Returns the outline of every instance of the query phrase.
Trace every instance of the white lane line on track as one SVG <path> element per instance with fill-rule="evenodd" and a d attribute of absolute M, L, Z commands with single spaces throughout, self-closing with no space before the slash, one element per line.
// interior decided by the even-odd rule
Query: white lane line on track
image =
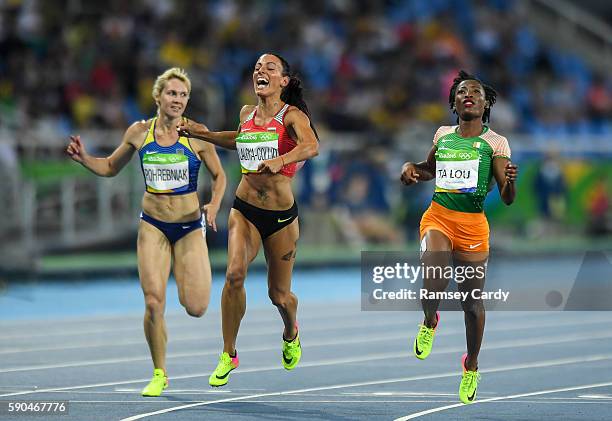
<path fill-rule="evenodd" d="M 218 394 L 224 394 L 236 392 L 239 392 L 240 389 L 227 390 L 223 389 L 222 390 L 216 389 L 179 389 L 167 388 L 164 393 L 195 393 Z M 141 388 L 116 388 L 114 393 L 137 393 L 141 391 Z M 263 389 L 248 389 L 251 390 L 265 390 Z"/>
<path fill-rule="evenodd" d="M 419 376 L 415 376 L 400 378 L 342 384 L 300 389 L 288 391 L 264 393 L 246 396 L 229 398 L 203 402 L 167 408 L 157 411 L 139 414 L 122 419 L 121 421 L 133 421 L 147 417 L 190 408 L 228 402 L 242 401 L 264 397 L 291 395 L 316 391 L 329 390 L 394 383 L 434 379 L 458 376 L 458 371 L 453 371 L 439 374 Z M 480 371 L 483 373 L 488 373 L 527 369 L 539 368 L 604 360 L 612 359 L 612 354 L 602 354 L 589 356 L 578 358 L 569 358 L 535 362 L 531 363 L 508 365 Z M 592 387 L 598 387 L 612 385 L 612 382 L 608 383 L 599 383 L 595 385 L 586 385 Z M 504 399 L 509 397 L 502 397 L 500 398 L 489 398 L 479 402 Z M 516 397 L 523 397 L 523 395 L 516 395 Z M 458 405 L 452 405 L 453 408 Z"/>
<path fill-rule="evenodd" d="M 410 397 L 431 397 L 456 396 L 456 393 L 429 392 L 367 392 L 363 393 L 357 392 L 343 392 L 339 395 L 350 396 L 374 397 L 387 396 Z"/>
<path fill-rule="evenodd" d="M 497 401 L 505 401 L 524 397 L 537 396 L 547 394 L 595 388 L 602 387 L 611 386 L 612 382 L 608 382 L 606 383 L 598 383 L 562 388 L 550 389 L 533 392 L 524 393 L 492 398 L 488 398 L 474 401 L 470 406 L 475 404 L 479 404 Z M 426 415 L 452 409 L 467 406 L 461 403 L 460 403 L 435 408 L 410 414 L 406 416 L 395 419 L 394 421 L 405 421 Z"/>
<path fill-rule="evenodd" d="M 612 338 L 612 332 L 604 333 L 600 332 L 596 333 L 582 332 L 581 334 L 571 335 L 566 334 L 550 337 L 541 337 L 522 340 L 511 340 L 495 342 L 482 346 L 482 350 L 494 349 L 510 347 L 533 346 L 540 345 Z M 80 367 L 100 365 L 129 363 L 150 361 L 150 357 L 146 356 L 105 359 L 54 364 L 1 368 L 0 373 L 7 373 L 54 369 Z M 391 334 L 375 336 L 369 334 L 348 339 L 338 338 L 331 340 L 311 341 L 307 343 L 307 347 L 318 347 L 348 344 L 369 343 L 404 339 L 407 335 L 403 334 Z M 211 351 L 197 352 L 171 353 L 166 356 L 166 359 L 199 357 L 218 354 L 219 350 L 209 350 Z M 248 347 L 241 348 L 241 352 L 260 352 L 276 350 L 278 345 L 271 346 Z M 463 345 L 437 349 L 435 354 L 442 354 L 462 351 L 466 348 Z M 384 354 L 399 357 L 412 355 L 412 352 L 398 352 L 393 354 Z M 520 325 L 501 331 L 524 329 Z M 488 331 L 500 331 L 500 329 L 492 328 Z M 539 325 L 533 324 L 530 328 L 537 328 Z"/>
<path fill-rule="evenodd" d="M 587 399 L 597 399 L 608 400 L 612 400 L 612 395 L 596 394 L 591 394 L 589 395 L 579 395 L 578 398 Z"/>

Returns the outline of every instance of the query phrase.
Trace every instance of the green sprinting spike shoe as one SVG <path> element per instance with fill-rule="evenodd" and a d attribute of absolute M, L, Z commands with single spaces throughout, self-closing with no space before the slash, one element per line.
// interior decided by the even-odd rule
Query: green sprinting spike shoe
<path fill-rule="evenodd" d="M 479 371 L 470 371 L 466 369 L 465 364 L 467 357 L 467 353 L 462 356 L 462 363 L 463 373 L 462 378 L 459 389 L 459 396 L 462 403 L 466 404 L 470 404 L 474 402 L 476 395 L 478 384 L 481 378 Z"/>
<path fill-rule="evenodd" d="M 229 377 L 230 372 L 235 369 L 239 366 L 239 361 L 238 356 L 236 351 L 236 357 L 231 357 L 228 352 L 223 352 L 220 356 L 218 365 L 214 371 L 209 378 L 209 382 L 210 386 L 219 387 L 228 383 Z"/>
<path fill-rule="evenodd" d="M 439 323 L 440 317 L 439 312 L 436 312 L 436 326 L 433 328 L 428 328 L 425 323 L 421 324 L 413 345 L 414 353 L 417 358 L 423 360 L 429 355 L 432 349 L 435 333 Z"/>
<path fill-rule="evenodd" d="M 144 388 L 142 392 L 142 396 L 147 397 L 157 397 L 161 395 L 162 391 L 168 387 L 168 379 L 163 369 L 154 369 L 153 377 L 149 384 Z"/>
<path fill-rule="evenodd" d="M 282 343 L 282 361 L 283 367 L 287 370 L 292 370 L 299 362 L 301 358 L 302 351 L 298 332 L 295 337 L 292 341 L 288 341 L 283 338 Z"/>

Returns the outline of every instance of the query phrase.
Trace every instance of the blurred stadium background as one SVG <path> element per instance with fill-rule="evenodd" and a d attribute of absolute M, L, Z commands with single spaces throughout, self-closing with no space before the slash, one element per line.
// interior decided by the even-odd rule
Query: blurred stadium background
<path fill-rule="evenodd" d="M 64 154 L 69 134 L 81 134 L 91 154 L 106 155 L 116 147 L 130 122 L 154 115 L 151 89 L 155 76 L 172 65 L 186 68 L 194 86 L 186 115 L 218 131 L 236 128 L 241 104 L 255 103 L 250 76 L 257 57 L 265 51 L 279 52 L 298 70 L 307 89 L 306 96 L 321 138 L 321 155 L 304 166 L 294 186 L 300 208 L 301 236 L 299 265 L 358 263 L 360 249 L 416 250 L 418 223 L 434 189 L 430 183 L 403 189 L 398 180 L 403 161 L 424 159 L 437 126 L 455 122 L 448 108 L 448 89 L 459 68 L 474 72 L 498 90 L 498 100 L 492 111 L 491 128 L 508 137 L 520 172 L 518 202 L 506 208 L 493 191 L 485 207 L 491 222 L 493 248 L 512 253 L 559 253 L 612 248 L 612 162 L 612 3 L 593 0 L 575 2 L 543 0 L 275 1 L 170 1 L 0 0 L 0 215 L 0 272 L 7 278 L 50 276 L 72 272 L 135 271 L 135 240 L 143 183 L 136 159 L 115 179 L 95 178 Z M 240 175 L 236 155 L 219 150 L 229 182 L 218 223 L 221 230 L 207 234 L 214 267 L 224 270 L 227 216 Z M 208 198 L 208 180 L 201 178 L 201 198 Z"/>

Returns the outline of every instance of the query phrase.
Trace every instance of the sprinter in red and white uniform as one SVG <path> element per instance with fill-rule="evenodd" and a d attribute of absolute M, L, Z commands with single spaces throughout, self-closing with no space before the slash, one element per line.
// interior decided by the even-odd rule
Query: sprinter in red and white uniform
<path fill-rule="evenodd" d="M 310 114 L 302 95 L 301 81 L 293 75 L 286 60 L 276 54 L 263 54 L 255 65 L 252 78 L 259 104 L 243 106 L 238 131 L 210 132 L 204 126 L 188 120 L 181 123 L 178 128 L 181 134 L 202 139 L 222 147 L 237 150 L 243 176 L 236 192 L 235 202 L 229 216 L 229 238 L 227 274 L 222 296 L 222 324 L 224 347 L 217 367 L 208 380 L 211 386 L 224 386 L 228 381 L 229 373 L 239 365 L 236 349 L 236 340 L 240 324 L 246 309 L 246 295 L 244 284 L 248 267 L 263 244 L 268 270 L 269 297 L 280 313 L 284 323 L 282 347 L 282 363 L 285 369 L 292 370 L 300 360 L 301 349 L 296 318 L 298 299 L 291 291 L 291 280 L 299 234 L 297 205 L 292 192 L 291 181 L 304 161 L 318 155 L 318 137 L 310 121 Z"/>

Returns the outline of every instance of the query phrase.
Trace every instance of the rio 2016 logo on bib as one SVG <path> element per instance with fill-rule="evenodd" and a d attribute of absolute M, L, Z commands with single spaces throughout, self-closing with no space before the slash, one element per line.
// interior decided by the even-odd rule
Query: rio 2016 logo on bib
<path fill-rule="evenodd" d="M 463 193 L 471 193 L 476 191 L 478 179 L 479 161 L 478 151 L 468 150 L 443 149 L 436 152 L 436 192 Z"/>

